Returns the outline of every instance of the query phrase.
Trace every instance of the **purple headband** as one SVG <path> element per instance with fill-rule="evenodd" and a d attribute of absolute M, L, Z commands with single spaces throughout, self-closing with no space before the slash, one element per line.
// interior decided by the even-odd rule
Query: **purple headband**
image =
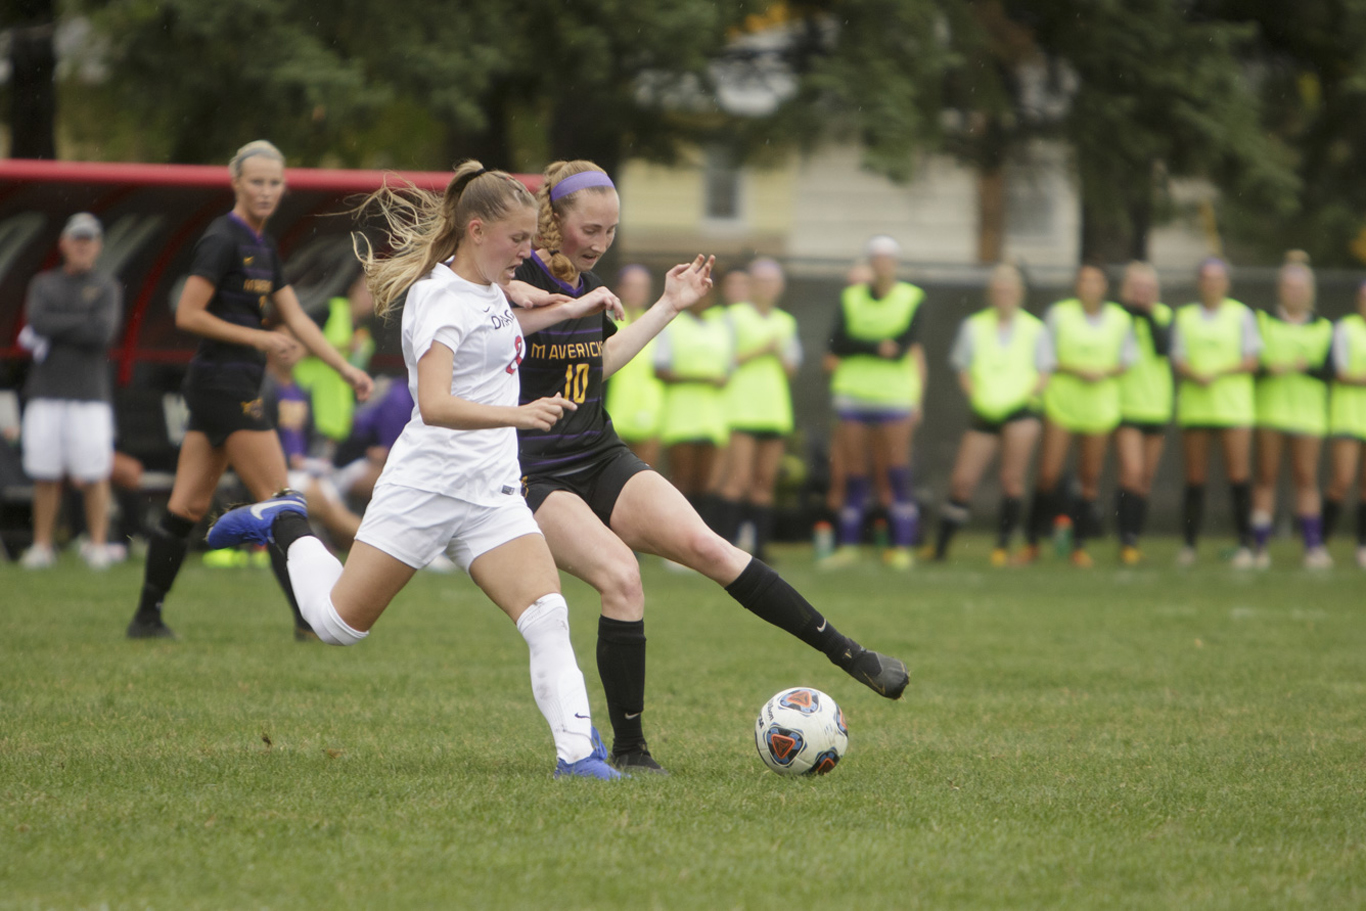
<path fill-rule="evenodd" d="M 580 190 L 593 187 L 603 187 L 614 188 L 613 182 L 605 172 L 594 170 L 589 170 L 572 175 L 560 181 L 550 189 L 549 198 L 551 202 L 555 202 L 567 195 L 571 194 Z"/>

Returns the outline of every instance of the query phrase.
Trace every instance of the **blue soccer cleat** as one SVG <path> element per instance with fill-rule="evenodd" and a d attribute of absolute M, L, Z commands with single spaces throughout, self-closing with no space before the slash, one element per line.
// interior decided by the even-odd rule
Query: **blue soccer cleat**
<path fill-rule="evenodd" d="M 271 499 L 229 510 L 218 518 L 206 534 L 206 540 L 210 548 L 217 549 L 248 543 L 267 545 L 273 543 L 272 523 L 283 512 L 295 512 L 306 517 L 307 511 L 303 495 L 295 491 L 285 491 Z"/>
<path fill-rule="evenodd" d="M 607 751 L 596 728 L 592 727 L 591 732 L 593 752 L 588 756 L 571 764 L 561 759 L 557 761 L 554 778 L 571 777 L 593 778 L 604 780 L 615 780 L 626 777 L 607 763 Z"/>

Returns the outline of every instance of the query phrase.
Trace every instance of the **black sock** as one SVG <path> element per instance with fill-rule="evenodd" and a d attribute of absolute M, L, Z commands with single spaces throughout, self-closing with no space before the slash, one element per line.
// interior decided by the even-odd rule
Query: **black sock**
<path fill-rule="evenodd" d="M 950 498 L 940 510 L 934 555 L 935 560 L 944 560 L 953 538 L 969 517 L 969 505 Z"/>
<path fill-rule="evenodd" d="M 1137 494 L 1132 494 L 1136 501 L 1134 511 L 1133 523 L 1136 537 L 1141 537 L 1146 527 L 1146 523 L 1148 511 L 1148 499 L 1147 495 Z"/>
<path fill-rule="evenodd" d="M 621 621 L 602 616 L 600 620 L 596 656 L 614 736 L 612 752 L 618 754 L 641 749 L 646 745 L 641 717 L 644 705 L 646 658 L 646 640 L 643 621 Z"/>
<path fill-rule="evenodd" d="M 1037 546 L 1041 537 L 1051 533 L 1052 526 L 1056 511 L 1057 498 L 1054 491 L 1047 491 L 1036 489 L 1032 500 L 1027 524 L 1026 535 L 1027 543 L 1031 546 Z"/>
<path fill-rule="evenodd" d="M 1003 549 L 1008 548 L 1014 532 L 1019 522 L 1022 503 L 1019 497 L 1003 497 L 1000 504 L 998 519 L 998 528 L 997 547 Z"/>
<path fill-rule="evenodd" d="M 1140 528 L 1139 512 L 1143 498 L 1135 492 L 1121 488 L 1117 495 L 1116 518 L 1121 547 L 1137 547 Z"/>
<path fill-rule="evenodd" d="M 774 510 L 772 506 L 766 506 L 755 504 L 748 504 L 746 510 L 748 517 L 754 528 L 754 541 L 753 556 L 761 560 L 766 559 L 766 549 L 772 538 L 774 522 Z"/>
<path fill-rule="evenodd" d="M 1366 546 L 1366 500 L 1358 503 L 1356 511 L 1356 533 L 1358 546 Z"/>
<path fill-rule="evenodd" d="M 1322 534 L 1325 544 L 1329 541 L 1342 510 L 1342 501 L 1338 499 L 1323 498 L 1321 511 L 1322 527 Z"/>
<path fill-rule="evenodd" d="M 725 587 L 728 594 L 758 617 L 780 628 L 827 655 L 831 661 L 842 667 L 862 650 L 840 633 L 799 593 L 761 560 L 752 559 L 737 579 Z"/>
<path fill-rule="evenodd" d="M 287 600 L 297 629 L 312 631 L 311 627 L 303 617 L 298 605 L 288 570 L 287 557 L 289 546 L 297 540 L 306 536 L 315 536 L 305 515 L 291 511 L 282 511 L 273 522 L 271 531 L 274 543 L 268 547 L 272 570 Z"/>
<path fill-rule="evenodd" d="M 312 632 L 312 628 L 302 616 L 292 585 L 284 552 L 274 547 L 268 547 L 268 551 L 272 571 L 285 595 L 293 617 L 296 629 L 306 630 Z"/>
<path fill-rule="evenodd" d="M 1234 523 L 1240 547 L 1250 547 L 1252 543 L 1251 522 L 1251 482 L 1245 482 L 1230 483 L 1230 489 Z"/>
<path fill-rule="evenodd" d="M 1082 550 L 1088 537 L 1096 534 L 1099 528 L 1099 521 L 1095 514 L 1094 500 L 1078 496 L 1072 501 L 1070 515 L 1073 527 L 1073 550 Z"/>
<path fill-rule="evenodd" d="M 189 536 L 198 522 L 167 512 L 151 535 L 144 570 L 144 582 L 135 619 L 143 621 L 154 621 L 160 618 L 164 600 L 176 578 L 189 546 Z"/>
<path fill-rule="evenodd" d="M 1203 522 L 1205 484 L 1187 484 L 1185 488 L 1182 511 L 1182 529 L 1185 546 L 1195 547 Z"/>
<path fill-rule="evenodd" d="M 715 497 L 713 510 L 714 518 L 709 520 L 708 525 L 714 522 L 713 530 L 720 536 L 732 544 L 736 543 L 745 512 L 744 505 L 741 501 L 731 500 L 721 497 Z"/>

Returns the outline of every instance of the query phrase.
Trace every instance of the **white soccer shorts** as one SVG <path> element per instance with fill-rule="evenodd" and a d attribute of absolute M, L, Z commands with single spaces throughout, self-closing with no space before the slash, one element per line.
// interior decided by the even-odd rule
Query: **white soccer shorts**
<path fill-rule="evenodd" d="M 484 506 L 439 494 L 392 484 L 377 486 L 355 538 L 419 570 L 450 546 L 449 555 L 466 573 L 473 560 L 486 553 L 521 536 L 541 533 L 529 508 L 521 496 L 510 496 L 504 505 Z"/>
<path fill-rule="evenodd" d="M 37 398 L 28 403 L 22 418 L 21 437 L 24 470 L 30 478 L 39 481 L 59 481 L 66 476 L 83 483 L 106 480 L 112 472 L 115 434 L 112 406 L 105 402 Z"/>

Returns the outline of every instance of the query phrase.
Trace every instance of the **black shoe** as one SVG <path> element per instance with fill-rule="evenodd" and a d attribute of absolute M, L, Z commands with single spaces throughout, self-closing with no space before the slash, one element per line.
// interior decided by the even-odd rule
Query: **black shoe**
<path fill-rule="evenodd" d="M 165 625 L 158 615 L 147 619 L 136 615 L 129 624 L 126 630 L 127 637 L 131 639 L 177 639 L 175 633 Z"/>
<path fill-rule="evenodd" d="M 655 761 L 647 749 L 641 748 L 621 753 L 613 753 L 609 761 L 612 766 L 624 773 L 645 772 L 667 777 L 670 773 Z"/>
<path fill-rule="evenodd" d="M 909 682 L 909 675 L 906 665 L 898 659 L 856 646 L 859 651 L 845 653 L 848 658 L 838 664 L 852 677 L 886 698 L 894 700 L 900 699 Z"/>
<path fill-rule="evenodd" d="M 321 642 L 320 637 L 308 625 L 295 625 L 293 634 L 295 641 L 300 643 L 313 642 Z"/>

